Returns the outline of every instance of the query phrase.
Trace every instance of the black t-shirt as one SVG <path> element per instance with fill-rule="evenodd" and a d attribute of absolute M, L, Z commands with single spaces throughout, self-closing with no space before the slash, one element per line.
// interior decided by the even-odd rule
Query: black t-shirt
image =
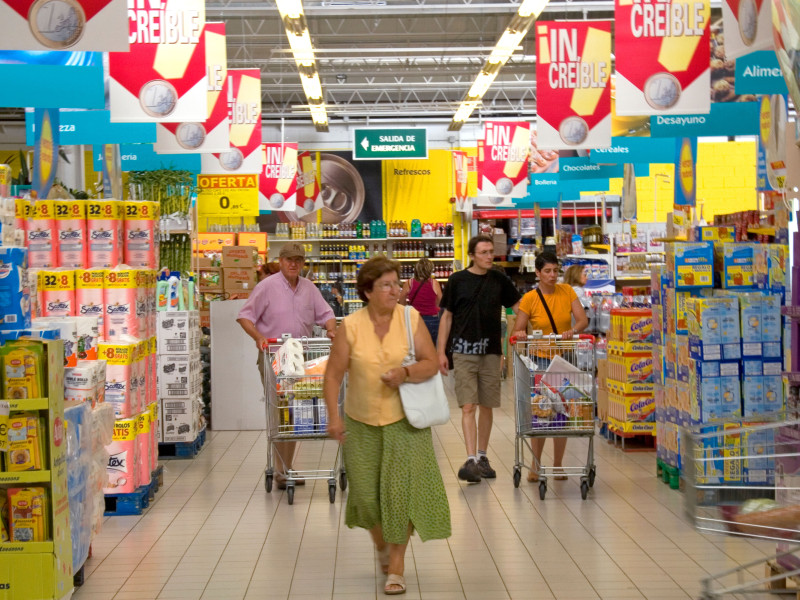
<path fill-rule="evenodd" d="M 442 297 L 441 306 L 453 313 L 451 332 L 453 353 L 476 355 L 502 353 L 501 334 L 501 305 L 507 308 L 512 306 L 520 300 L 521 296 L 509 278 L 504 274 L 496 270 L 490 270 L 484 275 L 476 275 L 467 270 L 462 270 L 450 276 Z"/>

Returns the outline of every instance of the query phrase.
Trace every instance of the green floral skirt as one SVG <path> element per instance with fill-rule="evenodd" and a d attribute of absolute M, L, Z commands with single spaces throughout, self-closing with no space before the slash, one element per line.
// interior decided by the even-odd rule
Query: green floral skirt
<path fill-rule="evenodd" d="M 450 510 L 440 471 L 434 454 L 431 430 L 413 428 L 406 419 L 384 426 L 370 426 L 346 416 L 346 440 L 344 446 L 344 460 L 349 484 L 345 517 L 347 526 L 371 529 L 378 524 L 382 525 L 383 537 L 387 543 L 406 544 L 409 521 L 423 541 L 448 538 L 451 534 Z"/>

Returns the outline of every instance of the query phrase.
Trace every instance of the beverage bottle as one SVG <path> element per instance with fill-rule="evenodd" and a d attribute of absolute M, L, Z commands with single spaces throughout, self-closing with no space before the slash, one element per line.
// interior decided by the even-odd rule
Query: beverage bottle
<path fill-rule="evenodd" d="M 592 351 L 592 342 L 589 340 L 581 340 L 579 339 L 576 344 L 576 357 L 577 367 L 583 371 L 588 371 L 593 368 Z"/>
<path fill-rule="evenodd" d="M 359 220 L 356 221 L 355 229 L 355 233 L 356 233 L 355 237 L 360 239 L 362 236 L 363 231 L 361 221 Z"/>

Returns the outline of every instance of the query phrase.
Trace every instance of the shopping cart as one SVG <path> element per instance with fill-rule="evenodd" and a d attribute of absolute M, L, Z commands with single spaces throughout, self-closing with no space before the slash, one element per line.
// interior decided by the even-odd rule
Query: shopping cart
<path fill-rule="evenodd" d="M 346 491 L 347 483 L 341 447 L 338 443 L 333 466 L 329 469 L 307 470 L 285 469 L 286 460 L 275 447 L 275 443 L 327 439 L 327 411 L 323 396 L 324 360 L 330 355 L 331 341 L 327 338 L 302 338 L 298 340 L 302 345 L 306 369 L 306 374 L 299 376 L 276 375 L 273 365 L 282 346 L 289 337 L 270 339 L 266 348 L 260 356 L 263 361 L 264 387 L 266 394 L 267 442 L 267 467 L 265 471 L 265 485 L 267 493 L 271 492 L 276 471 L 276 454 L 282 471 L 286 473 L 286 488 L 288 504 L 293 504 L 296 482 L 300 480 L 327 480 L 330 502 L 335 503 L 337 478 L 342 491 Z M 346 377 L 340 388 L 338 402 L 339 410 L 342 415 Z"/>
<path fill-rule="evenodd" d="M 514 486 L 519 487 L 523 468 L 529 468 L 525 458 L 525 448 L 533 455 L 531 438 L 587 437 L 589 441 L 587 460 L 584 466 L 563 466 L 556 472 L 554 467 L 545 467 L 537 462 L 540 499 L 545 500 L 549 475 L 563 475 L 580 478 L 581 497 L 585 500 L 595 480 L 596 470 L 594 460 L 593 439 L 595 431 L 595 404 L 596 400 L 594 336 L 582 334 L 576 338 L 565 340 L 559 335 L 542 335 L 540 331 L 524 338 L 511 338 L 514 349 L 514 377 L 516 426 L 515 461 L 513 473 Z"/>
<path fill-rule="evenodd" d="M 717 598 L 786 593 L 798 595 L 798 588 L 786 589 L 786 581 L 800 575 L 800 452 L 800 419 L 744 425 L 741 421 L 729 421 L 682 429 L 682 481 L 685 487 L 684 508 L 687 516 L 699 531 L 774 541 L 776 545 L 774 554 L 702 579 L 701 600 Z M 755 575 L 753 571 L 767 574 L 763 578 Z"/>

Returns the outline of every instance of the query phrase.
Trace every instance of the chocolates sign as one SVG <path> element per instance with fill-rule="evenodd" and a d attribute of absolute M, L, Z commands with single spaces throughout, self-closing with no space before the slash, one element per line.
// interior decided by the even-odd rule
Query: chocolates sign
<path fill-rule="evenodd" d="M 674 114 L 704 114 L 710 111 L 710 9 L 709 0 L 615 0 L 616 114 L 624 116 Z"/>

